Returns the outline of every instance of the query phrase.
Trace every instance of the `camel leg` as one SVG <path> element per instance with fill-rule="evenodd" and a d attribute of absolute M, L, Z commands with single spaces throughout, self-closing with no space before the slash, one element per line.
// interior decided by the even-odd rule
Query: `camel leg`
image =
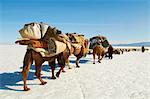
<path fill-rule="evenodd" d="M 81 67 L 79 65 L 80 57 L 81 59 L 84 54 L 85 46 L 83 45 L 80 50 L 80 53 L 75 57 L 77 57 L 76 62 L 76 67 L 79 68 Z"/>
<path fill-rule="evenodd" d="M 23 67 L 22 74 L 24 85 L 24 91 L 27 91 L 31 89 L 27 87 L 27 79 L 30 67 L 31 67 L 33 61 L 32 57 L 32 53 L 31 50 L 27 50 L 27 51 L 24 58 Z"/>
<path fill-rule="evenodd" d="M 55 59 L 51 60 L 53 61 L 49 61 L 49 66 L 50 66 L 52 71 L 52 75 L 51 79 L 56 79 L 55 74 L 54 76 L 55 66 Z"/>
<path fill-rule="evenodd" d="M 60 66 L 60 68 L 64 57 L 63 54 L 64 53 L 60 54 L 57 58 L 58 63 Z M 62 72 L 66 72 L 63 67 L 61 70 Z M 66 59 L 67 59 L 67 58 L 66 57 Z"/>
<path fill-rule="evenodd" d="M 62 70 L 63 72 L 65 65 L 65 60 L 64 56 L 60 55 L 60 57 L 58 57 L 58 60 L 60 60 L 59 64 L 61 67 L 57 73 L 56 74 L 57 77 L 59 77 L 59 76 Z"/>
<path fill-rule="evenodd" d="M 64 74 L 66 71 L 65 72 L 64 68 L 61 69 Z"/>
<path fill-rule="evenodd" d="M 95 64 L 95 54 L 93 52 L 93 64 Z"/>
<path fill-rule="evenodd" d="M 103 54 L 99 60 L 99 63 L 101 63 L 101 59 L 102 60 L 104 56 Z"/>
<path fill-rule="evenodd" d="M 40 60 L 35 60 L 36 72 L 37 73 L 35 73 L 37 78 L 40 80 L 41 84 L 39 85 L 44 85 L 48 82 L 43 81 L 41 77 L 42 64 L 43 62 Z"/>
<path fill-rule="evenodd" d="M 81 67 L 79 65 L 80 57 L 77 57 L 76 63 L 76 67 L 79 68 Z"/>
<path fill-rule="evenodd" d="M 27 66 L 26 64 L 25 67 L 23 69 L 22 73 L 24 85 L 24 91 L 27 91 L 31 89 L 27 87 L 27 79 L 29 71 L 31 64 L 31 62 L 29 62 Z"/>
<path fill-rule="evenodd" d="M 70 64 L 69 57 L 66 61 L 66 65 L 67 65 L 69 69 L 71 69 L 71 65 Z"/>
<path fill-rule="evenodd" d="M 61 65 L 61 67 L 57 73 L 56 74 L 56 75 L 58 78 L 61 72 L 65 66 L 66 65 Z"/>
<path fill-rule="evenodd" d="M 100 57 L 102 56 L 98 55 L 98 62 L 101 63 L 101 58 Z"/>
<path fill-rule="evenodd" d="M 65 64 L 60 63 L 61 70 L 63 73 L 67 72 L 63 69 L 65 68 Z"/>
<path fill-rule="evenodd" d="M 62 65 L 65 65 L 65 62 L 68 67 L 68 69 L 71 69 L 71 67 L 69 63 L 70 63 L 69 59 L 70 53 L 66 52 L 63 52 L 61 57 L 58 57 L 61 59 Z M 64 68 L 65 66 L 62 67 L 62 72 L 65 72 Z"/>

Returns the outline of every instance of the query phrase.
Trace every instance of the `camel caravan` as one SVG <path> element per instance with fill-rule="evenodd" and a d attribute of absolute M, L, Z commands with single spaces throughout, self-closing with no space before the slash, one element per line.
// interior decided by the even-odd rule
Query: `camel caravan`
<path fill-rule="evenodd" d="M 114 49 L 108 41 L 106 37 L 102 36 L 95 36 L 89 39 L 88 41 L 88 39 L 83 36 L 85 35 L 74 33 L 64 33 L 60 30 L 47 24 L 40 22 L 42 23 L 38 23 L 32 22 L 34 23 L 25 24 L 23 28 L 19 30 L 20 36 L 21 34 L 21 39 L 18 40 L 14 43 L 21 45 L 27 45 L 27 49 L 24 57 L 22 74 L 24 85 L 23 87 L 25 92 L 31 89 L 27 86 L 27 80 L 29 72 L 29 70 L 33 62 L 35 63 L 35 74 L 41 83 L 41 85 L 45 85 L 47 82 L 42 79 L 41 74 L 42 68 L 42 64 L 46 61 L 48 61 L 48 63 L 52 71 L 52 75 L 51 79 L 56 79 L 56 77 L 59 77 L 61 72 L 65 72 L 64 68 L 66 64 L 70 70 L 72 67 L 70 64 L 69 57 L 73 54 L 76 58 L 76 67 L 79 68 L 79 62 L 81 58 L 86 56 L 87 54 L 92 53 L 93 55 L 93 64 L 95 64 L 96 56 L 97 54 L 98 58 L 98 62 L 100 63 L 103 58 L 108 56 L 111 60 L 112 58 L 112 54 L 120 54 L 120 51 L 125 51 L 125 49 Z M 54 74 L 56 62 L 56 59 L 60 68 L 56 74 L 57 75 Z"/>

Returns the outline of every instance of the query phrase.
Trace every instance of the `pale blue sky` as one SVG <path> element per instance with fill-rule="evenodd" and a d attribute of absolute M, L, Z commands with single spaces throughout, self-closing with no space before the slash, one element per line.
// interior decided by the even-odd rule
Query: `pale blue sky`
<path fill-rule="evenodd" d="M 58 28 L 64 32 L 64 33 L 71 32 L 75 32 L 84 34 L 87 38 L 89 38 L 96 35 L 102 35 L 107 37 L 111 43 L 128 43 L 133 42 L 150 41 L 150 28 L 149 24 L 150 20 L 149 21 L 150 14 L 149 16 L 150 10 L 150 4 L 149 0 L 1 0 L 0 3 L 0 43 L 14 43 L 17 38 L 20 37 L 18 30 L 22 28 L 25 23 L 34 22 L 44 22 L 54 26 Z"/>

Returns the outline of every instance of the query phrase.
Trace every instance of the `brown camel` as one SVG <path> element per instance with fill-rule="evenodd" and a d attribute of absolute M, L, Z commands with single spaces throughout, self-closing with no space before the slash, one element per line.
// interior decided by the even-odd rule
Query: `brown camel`
<path fill-rule="evenodd" d="M 64 68 L 65 64 L 65 59 L 67 59 L 69 55 L 67 57 L 67 53 L 66 52 L 68 51 L 65 51 L 61 53 L 58 55 L 51 57 L 42 57 L 40 53 L 33 51 L 35 50 L 30 49 L 29 51 L 29 48 L 26 52 L 24 59 L 23 65 L 23 69 L 22 73 L 24 84 L 24 91 L 27 91 L 31 89 L 29 87 L 28 89 L 26 82 L 28 81 L 26 81 L 27 79 L 30 67 L 32 65 L 33 61 L 35 61 L 36 71 L 35 76 L 36 74 L 36 77 L 40 80 L 41 84 L 42 85 L 46 84 L 46 82 L 42 80 L 41 76 L 42 64 L 46 61 L 48 61 L 50 68 L 51 66 L 52 71 L 52 75 L 51 79 L 56 79 L 55 74 L 54 76 L 55 64 L 55 58 L 58 58 L 56 59 L 60 62 L 58 62 L 61 67 L 57 73 L 56 74 L 57 77 L 59 77 L 61 70 Z"/>
<path fill-rule="evenodd" d="M 27 87 L 27 79 L 30 67 L 32 65 L 33 61 L 35 61 L 36 71 L 35 76 L 36 74 L 36 76 L 40 81 L 42 86 L 43 85 L 47 83 L 48 82 L 43 81 L 41 77 L 42 64 L 46 61 L 48 61 L 50 68 L 51 66 L 52 72 L 52 77 L 50 78 L 55 79 L 56 79 L 55 74 L 54 76 L 55 64 L 55 60 L 57 57 L 58 63 L 61 67 L 57 73 L 56 74 L 57 77 L 59 77 L 60 73 L 63 69 L 65 65 L 65 60 L 69 57 L 69 53 L 67 52 L 70 52 L 68 48 L 66 47 L 65 51 L 64 51 L 57 55 L 50 57 L 42 57 L 42 55 L 38 52 L 37 52 L 32 49 L 27 49 L 26 53 L 24 57 L 23 68 L 22 73 L 24 85 L 24 91 L 27 91 L 31 89 Z M 48 45 L 47 44 L 48 34 L 46 34 L 46 35 L 43 39 L 37 40 L 19 40 L 14 43 L 19 43 L 21 45 L 32 45 L 32 47 L 39 48 L 47 48 Z M 49 31 L 46 33 L 57 33 L 55 34 L 59 33 L 60 35 L 60 31 L 56 30 L 55 28 L 51 28 L 49 27 L 47 31 Z M 54 37 L 54 36 L 50 34 L 50 36 Z M 57 39 L 60 41 L 63 39 Z"/>
<path fill-rule="evenodd" d="M 93 64 L 95 64 L 95 55 L 99 56 L 98 57 L 98 62 L 101 63 L 101 61 L 104 56 L 106 52 L 105 51 L 105 47 L 106 49 L 109 45 L 109 43 L 107 39 L 105 38 L 107 37 L 101 36 L 94 36 L 96 37 L 92 37 L 90 40 L 90 48 L 93 49 L 93 61 L 94 59 Z"/>
<path fill-rule="evenodd" d="M 99 56 L 98 57 L 98 62 L 101 63 L 101 61 L 105 54 L 105 48 L 104 48 L 100 45 L 95 45 L 95 47 L 93 49 L 93 64 L 95 64 L 95 55 Z"/>
<path fill-rule="evenodd" d="M 81 38 L 80 40 L 82 41 L 78 42 L 71 42 L 71 55 L 72 53 L 75 57 L 76 55 L 76 67 L 79 68 L 80 66 L 79 65 L 80 57 L 81 59 L 84 55 L 85 57 L 88 52 L 88 39 L 86 39 L 82 36 L 84 35 L 81 35 L 75 34 L 82 37 Z M 69 59 L 67 59 L 66 62 L 69 68 L 70 70 L 71 68 L 69 63 Z M 72 39 L 72 35 L 75 35 L 73 34 L 68 34 L 66 35 L 70 38 L 68 39 Z M 74 46 L 75 43 L 77 46 L 82 46 L 78 48 L 79 47 Z"/>

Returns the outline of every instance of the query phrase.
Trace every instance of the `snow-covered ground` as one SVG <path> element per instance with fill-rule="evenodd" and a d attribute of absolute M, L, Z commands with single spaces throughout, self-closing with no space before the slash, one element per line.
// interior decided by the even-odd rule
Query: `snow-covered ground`
<path fill-rule="evenodd" d="M 150 99 L 150 51 L 146 51 L 145 53 L 139 52 L 127 52 L 121 55 L 114 55 L 114 58 L 111 60 L 104 58 L 101 63 L 91 64 L 93 63 L 92 59 L 92 55 L 88 55 L 87 57 L 82 59 L 80 64 L 81 68 L 75 68 L 75 57 L 72 56 L 70 59 L 72 64 L 74 69 L 68 70 L 66 66 L 66 73 L 61 73 L 60 78 L 53 80 L 50 79 L 51 71 L 49 67 L 45 61 L 42 72 L 42 76 L 44 80 L 48 82 L 46 85 L 38 85 L 41 83 L 34 76 L 35 69 L 33 64 L 31 68 L 28 79 L 28 85 L 31 89 L 30 91 L 26 92 L 23 91 L 23 84 L 21 74 L 20 75 L 24 55 L 26 50 L 26 46 L 12 45 L 0 45 L 0 56 L 1 54 L 0 61 L 0 99 Z M 56 70 L 57 72 L 59 67 L 57 67 Z"/>

